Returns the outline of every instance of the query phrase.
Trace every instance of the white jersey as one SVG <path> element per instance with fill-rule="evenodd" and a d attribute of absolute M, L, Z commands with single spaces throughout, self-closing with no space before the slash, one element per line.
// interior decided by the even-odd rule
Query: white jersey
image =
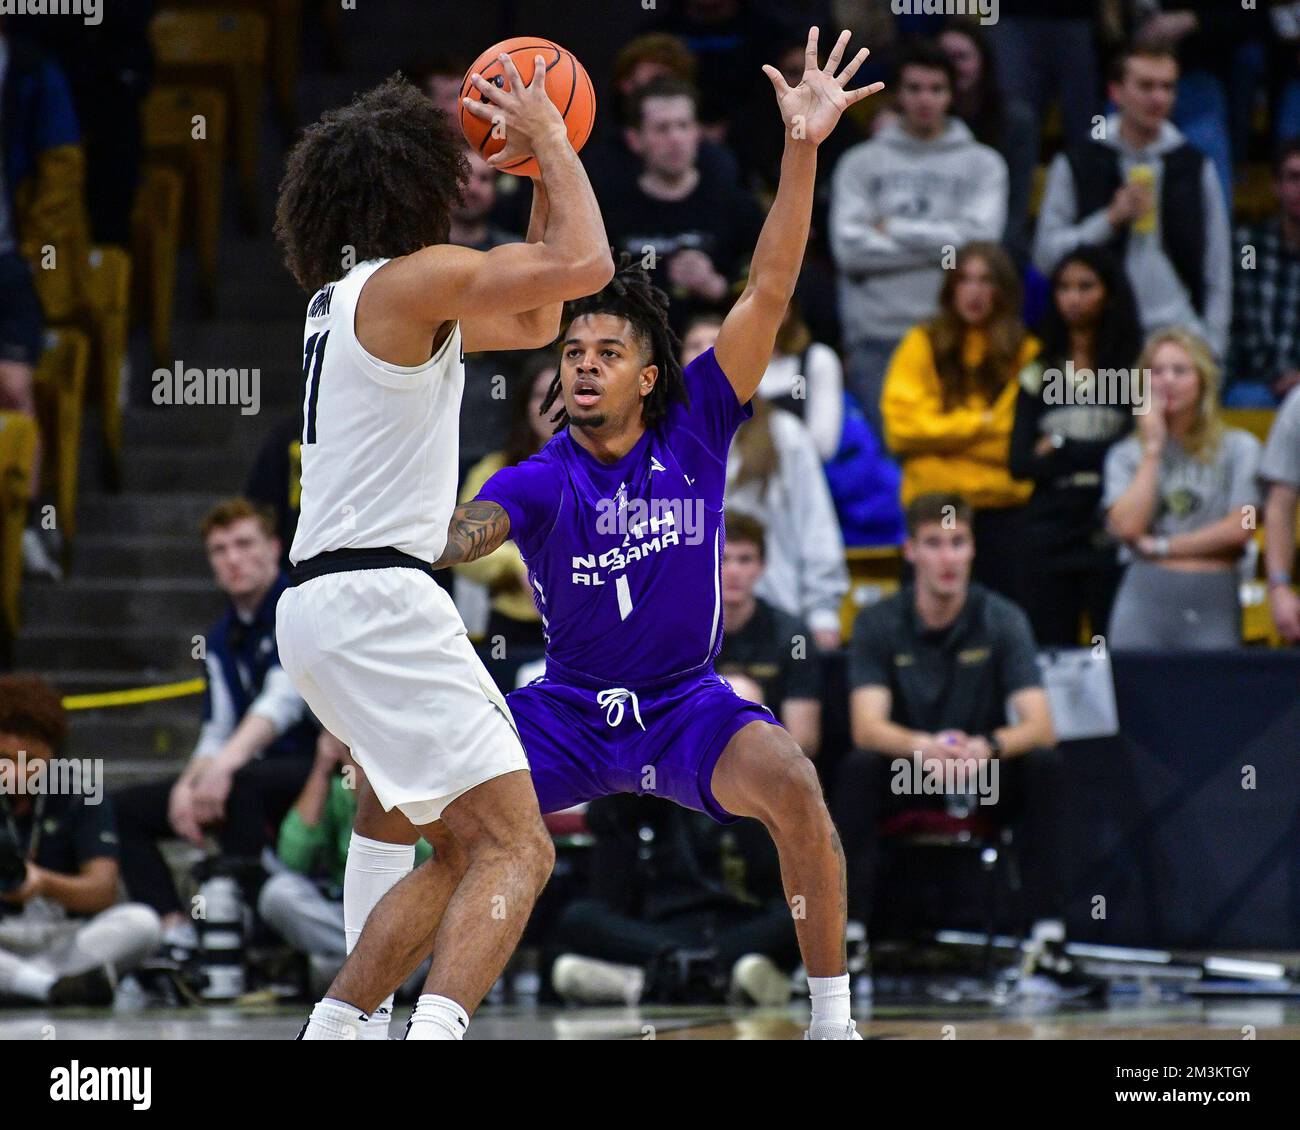
<path fill-rule="evenodd" d="M 379 259 L 358 264 L 344 278 L 323 288 L 310 300 L 304 333 L 302 462 L 300 519 L 289 557 L 295 564 L 327 551 L 343 548 L 395 548 L 430 563 L 442 554 L 457 495 L 459 414 L 465 376 L 459 322 L 427 363 L 415 367 L 399 366 L 374 358 L 357 340 L 354 320 L 357 301 L 366 280 L 389 260 Z"/>

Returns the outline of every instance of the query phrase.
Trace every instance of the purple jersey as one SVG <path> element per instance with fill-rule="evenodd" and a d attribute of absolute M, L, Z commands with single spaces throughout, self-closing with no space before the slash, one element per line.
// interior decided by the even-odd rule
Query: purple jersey
<path fill-rule="evenodd" d="M 534 599 L 545 625 L 549 677 L 637 687 L 710 667 L 722 639 L 721 571 L 726 460 L 733 434 L 753 409 L 741 405 L 710 349 L 685 367 L 690 404 L 672 403 L 663 422 L 647 431 L 621 460 L 605 465 L 573 441 L 567 429 L 550 440 L 538 455 L 494 474 L 476 496 L 500 504 L 510 517 L 510 534 L 526 561 Z"/>

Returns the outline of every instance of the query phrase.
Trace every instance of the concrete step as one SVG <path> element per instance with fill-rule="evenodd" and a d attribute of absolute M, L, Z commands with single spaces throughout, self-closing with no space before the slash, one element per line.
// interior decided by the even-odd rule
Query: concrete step
<path fill-rule="evenodd" d="M 235 452 L 223 447 L 168 448 L 142 448 L 133 450 L 124 462 L 122 484 L 124 491 L 147 495 L 214 490 L 233 495 L 241 492 L 246 484 L 261 436 L 255 441 Z"/>
<path fill-rule="evenodd" d="M 128 462 L 141 450 L 187 449 L 198 447 L 239 451 L 247 462 L 266 432 L 279 418 L 279 412 L 261 412 L 255 416 L 243 415 L 237 406 L 207 406 L 175 407 L 151 405 L 129 409 L 124 420 L 124 447 Z"/>
<path fill-rule="evenodd" d="M 136 706 L 72 713 L 65 749 L 65 756 L 113 759 L 125 758 L 147 759 L 162 763 L 191 754 L 197 739 L 201 723 L 200 699 L 194 698 L 185 713 Z"/>
<path fill-rule="evenodd" d="M 43 676 L 64 695 L 75 695 L 96 693 L 181 682 L 203 675 L 202 666 L 196 661 L 192 661 L 183 666 L 168 670 L 151 669 L 147 671 L 81 667 L 53 669 L 43 672 Z M 166 701 L 173 705 L 197 701 L 197 696 Z"/>
<path fill-rule="evenodd" d="M 198 538 L 199 524 L 208 511 L 224 496 L 212 490 L 143 495 L 92 493 L 83 495 L 79 510 L 81 535 L 159 535 Z"/>
<path fill-rule="evenodd" d="M 26 586 L 23 597 L 27 623 L 36 624 L 67 624 L 85 628 L 142 626 L 168 627 L 189 639 L 191 632 L 203 631 L 222 612 L 223 598 L 210 579 L 148 577 L 142 578 L 95 578 L 75 576 L 60 584 Z"/>
<path fill-rule="evenodd" d="M 94 578 L 161 576 L 210 580 L 211 574 L 197 530 L 190 535 L 122 535 L 100 534 L 77 538 L 74 548 L 73 573 L 75 577 Z"/>
<path fill-rule="evenodd" d="M 16 667 L 23 670 L 45 671 L 91 667 L 138 673 L 140 686 L 162 681 L 155 673 L 173 671 L 192 662 L 192 635 L 203 632 L 208 620 L 180 631 L 167 621 L 128 627 L 85 627 L 68 623 L 42 624 L 29 622 L 20 634 L 15 646 Z"/>

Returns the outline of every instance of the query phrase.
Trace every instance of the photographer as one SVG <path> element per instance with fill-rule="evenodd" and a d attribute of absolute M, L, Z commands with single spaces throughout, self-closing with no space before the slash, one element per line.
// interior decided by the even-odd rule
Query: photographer
<path fill-rule="evenodd" d="M 0 995 L 61 1004 L 106 1005 L 113 1001 L 114 977 L 132 968 L 156 947 L 160 933 L 159 918 L 150 908 L 139 904 L 115 905 L 118 880 L 117 845 L 110 803 L 69 792 L 49 792 L 41 782 L 58 779 L 37 770 L 48 765 L 66 734 L 66 718 L 58 691 L 36 676 L 0 676 L 0 758 L 5 761 L 0 798 Z"/>

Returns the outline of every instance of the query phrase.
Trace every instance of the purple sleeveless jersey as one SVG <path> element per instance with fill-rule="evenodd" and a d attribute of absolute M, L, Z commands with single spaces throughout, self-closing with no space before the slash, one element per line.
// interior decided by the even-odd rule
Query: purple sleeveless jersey
<path fill-rule="evenodd" d="M 565 431 L 552 438 L 536 456 L 494 474 L 476 497 L 500 503 L 510 517 L 510 534 L 527 563 L 534 600 L 544 621 L 549 678 L 603 685 L 647 686 L 693 672 L 708 672 L 722 641 L 721 570 L 726 459 L 734 432 L 753 410 L 741 404 L 710 349 L 685 367 L 690 404 L 672 403 L 665 419 L 645 433 L 629 453 L 614 464 L 601 464 Z"/>

